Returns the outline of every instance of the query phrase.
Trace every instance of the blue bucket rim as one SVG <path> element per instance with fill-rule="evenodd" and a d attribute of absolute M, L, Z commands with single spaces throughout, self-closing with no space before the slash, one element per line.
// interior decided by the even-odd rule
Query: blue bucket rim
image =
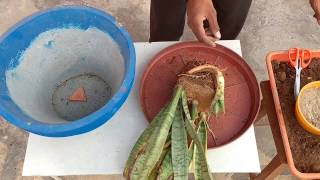
<path fill-rule="evenodd" d="M 71 9 L 78 10 L 84 10 L 102 16 L 108 20 L 117 27 L 121 34 L 125 37 L 129 51 L 129 68 L 127 69 L 123 80 L 121 86 L 118 91 L 105 105 L 95 112 L 89 115 L 77 120 L 71 122 L 60 124 L 52 124 L 48 123 L 40 122 L 36 120 L 30 121 L 24 121 L 16 118 L 9 113 L 0 105 L 0 113 L 2 117 L 8 121 L 16 126 L 21 128 L 29 132 L 45 136 L 52 137 L 62 137 L 75 135 L 90 131 L 98 127 L 108 121 L 120 108 L 123 104 L 129 95 L 133 85 L 135 76 L 135 69 L 136 59 L 135 50 L 132 39 L 126 29 L 118 25 L 115 18 L 106 12 L 92 7 L 85 6 L 71 5 L 61 6 L 40 11 L 33 14 L 21 20 L 10 28 L 2 35 L 0 37 L 0 42 L 7 38 L 10 34 L 26 23 L 38 17 L 38 16 L 52 12 Z"/>

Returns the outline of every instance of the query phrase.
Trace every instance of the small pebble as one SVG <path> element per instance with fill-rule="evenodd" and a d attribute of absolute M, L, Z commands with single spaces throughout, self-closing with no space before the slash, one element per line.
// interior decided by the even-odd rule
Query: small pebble
<path fill-rule="evenodd" d="M 286 73 L 284 72 L 280 72 L 279 77 L 280 81 L 285 81 L 286 79 Z"/>

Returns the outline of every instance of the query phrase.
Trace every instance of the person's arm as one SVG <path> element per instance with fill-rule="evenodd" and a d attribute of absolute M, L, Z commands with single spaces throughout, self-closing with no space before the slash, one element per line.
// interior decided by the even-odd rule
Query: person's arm
<path fill-rule="evenodd" d="M 315 17 L 317 21 L 320 25 L 320 0 L 310 0 L 310 2 L 311 6 L 315 13 L 314 15 L 314 19 Z"/>
<path fill-rule="evenodd" d="M 217 19 L 217 14 L 212 2 L 212 0 L 188 0 L 187 3 L 187 21 L 189 26 L 199 41 L 200 41 L 212 46 L 215 46 L 215 41 L 221 38 L 221 36 Z M 207 20 L 209 24 L 209 28 L 205 29 L 203 24 L 204 20 Z"/>

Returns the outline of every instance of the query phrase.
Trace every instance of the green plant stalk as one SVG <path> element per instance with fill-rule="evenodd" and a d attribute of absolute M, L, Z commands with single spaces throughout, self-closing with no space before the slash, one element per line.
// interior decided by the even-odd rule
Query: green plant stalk
<path fill-rule="evenodd" d="M 203 166 L 203 159 L 201 154 L 198 149 L 199 149 L 197 145 L 194 150 L 194 162 L 195 166 L 194 167 L 194 172 L 195 180 L 200 180 L 204 179 L 205 176 L 202 171 L 205 170 L 205 173 L 210 170 L 204 169 L 207 168 Z M 205 122 L 203 121 L 206 121 L 202 119 L 200 122 L 199 127 L 197 133 L 200 141 L 205 151 L 205 155 L 206 155 L 207 147 L 207 128 Z"/>
<path fill-rule="evenodd" d="M 201 167 L 201 175 L 202 175 L 201 179 L 210 180 L 212 179 L 212 176 L 209 169 L 206 157 L 206 154 L 204 149 L 202 143 L 199 138 L 190 121 L 185 121 L 186 128 L 188 133 L 194 142 L 196 146 L 199 155 L 198 157 L 201 164 L 200 169 Z"/>
<path fill-rule="evenodd" d="M 174 176 L 173 172 L 172 159 L 171 148 L 167 153 L 159 168 L 159 173 L 158 171 L 159 176 L 159 180 L 167 180 L 173 177 Z M 191 143 L 188 150 L 188 154 L 187 158 L 188 166 L 189 167 L 191 163 L 193 158 L 194 148 L 195 147 L 193 142 L 191 142 Z"/>
<path fill-rule="evenodd" d="M 197 119 L 199 115 L 198 114 L 198 101 L 194 100 L 192 102 L 191 117 L 191 121 L 193 125 L 196 119 Z M 189 147 L 189 151 L 188 155 L 189 154 L 188 158 L 190 159 L 188 159 L 189 167 L 191 163 L 193 158 L 194 150 L 195 146 L 193 141 L 192 139 Z"/>
<path fill-rule="evenodd" d="M 167 180 L 171 177 L 173 177 L 173 171 L 172 162 L 172 158 L 171 149 L 169 149 L 169 150 L 165 156 L 165 157 L 161 165 L 160 166 L 158 174 L 159 174 L 159 180 Z"/>
<path fill-rule="evenodd" d="M 184 121 L 182 113 L 183 113 L 181 107 L 178 107 L 172 124 L 171 143 L 172 141 L 171 147 L 172 159 L 172 163 L 174 175 L 174 179 L 177 180 L 187 180 L 188 178 L 188 170 L 189 166 L 188 161 L 188 144 L 186 131 L 184 125 Z"/>
<path fill-rule="evenodd" d="M 186 92 L 183 90 L 181 94 L 181 98 L 182 106 L 184 111 L 185 117 L 189 120 L 191 120 L 192 119 L 190 113 L 188 105 L 187 100 Z"/>
<path fill-rule="evenodd" d="M 135 162 L 135 164 L 131 174 L 131 179 L 133 180 L 137 179 L 138 180 L 146 180 L 159 159 L 161 155 L 162 150 L 166 141 L 168 134 L 172 124 L 175 114 L 181 95 L 182 88 L 181 86 L 177 86 L 173 97 L 167 108 L 163 113 L 160 118 L 163 118 L 162 123 L 159 123 L 159 124 L 154 130 L 148 141 L 145 151 L 140 154 Z"/>
<path fill-rule="evenodd" d="M 192 121 L 194 121 L 197 117 L 198 119 L 198 101 L 194 100 L 192 102 L 191 117 Z"/>
<path fill-rule="evenodd" d="M 159 179 L 162 180 L 167 180 L 171 178 L 169 177 L 173 177 L 173 176 L 172 157 L 171 150 L 168 151 L 159 169 Z M 195 119 L 198 118 L 198 103 L 197 101 L 193 101 L 192 104 L 192 106 L 191 117 L 193 123 Z M 193 158 L 194 148 L 195 147 L 193 141 L 191 141 L 188 151 L 188 165 L 190 166 L 191 163 Z M 182 99 L 184 98 L 182 95 Z M 186 112 L 185 110 L 184 112 Z"/>
<path fill-rule="evenodd" d="M 130 175 L 130 173 L 135 162 L 138 157 L 139 154 L 145 150 L 148 140 L 150 137 L 156 126 L 157 127 L 161 123 L 163 119 L 161 119 L 162 115 L 166 110 L 168 107 L 168 105 L 166 105 L 156 116 L 152 122 L 149 125 L 143 132 L 140 136 L 132 149 L 128 159 L 123 173 L 124 177 L 128 179 Z"/>
<path fill-rule="evenodd" d="M 168 147 L 164 147 L 163 151 L 162 152 L 159 160 L 158 161 L 156 165 L 151 172 L 148 178 L 148 180 L 156 180 L 158 175 L 158 170 L 164 159 L 166 155 L 169 151 L 170 149 L 169 145 Z M 170 144 L 168 143 L 167 143 L 165 144 Z"/>
<path fill-rule="evenodd" d="M 211 104 L 211 109 L 215 115 L 216 115 L 221 112 L 225 112 L 224 94 L 224 77 L 221 71 L 219 70 L 217 70 L 216 73 L 216 79 L 217 83 L 216 92 L 213 100 Z"/>

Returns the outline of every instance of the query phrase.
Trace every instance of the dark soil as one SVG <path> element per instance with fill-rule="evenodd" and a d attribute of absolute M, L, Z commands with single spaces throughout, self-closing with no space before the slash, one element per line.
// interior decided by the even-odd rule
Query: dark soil
<path fill-rule="evenodd" d="M 299 106 L 301 110 L 302 113 L 306 119 L 307 120 L 315 127 L 320 129 L 320 89 L 318 86 L 317 88 L 313 88 L 304 90 L 299 96 L 300 96 Z"/>
<path fill-rule="evenodd" d="M 183 75 L 185 76 L 180 76 L 178 80 L 178 84 L 183 86 L 186 93 L 187 97 L 190 102 L 197 99 L 199 111 L 202 112 L 208 112 L 210 111 L 210 107 L 215 94 L 215 90 L 212 86 L 213 82 L 211 78 L 211 81 L 204 79 L 199 78 L 196 76 L 191 76 Z M 209 82 L 207 84 L 206 80 L 207 81 Z"/>
<path fill-rule="evenodd" d="M 294 89 L 295 73 L 295 69 L 291 67 L 288 63 L 282 63 L 275 62 L 273 65 L 277 88 L 280 100 L 283 115 L 288 135 L 290 145 L 293 156 L 294 162 L 297 169 L 301 172 L 305 173 L 320 172 L 320 136 L 313 135 L 303 129 L 298 123 L 295 117 L 295 111 L 294 113 L 295 106 Z M 306 68 L 302 70 L 301 79 L 301 87 L 313 81 L 320 80 L 320 58 L 314 58 L 310 65 Z"/>
<path fill-rule="evenodd" d="M 177 81 L 178 84 L 183 86 L 186 92 L 187 97 L 189 101 L 191 101 L 195 100 L 199 103 L 198 107 L 200 112 L 209 112 L 210 110 L 211 104 L 215 94 L 215 83 L 213 75 L 208 72 L 199 73 L 193 74 L 186 74 L 186 72 L 198 66 L 206 64 L 206 63 L 198 61 L 191 61 L 187 63 L 186 64 L 182 73 L 177 76 L 179 77 Z"/>

